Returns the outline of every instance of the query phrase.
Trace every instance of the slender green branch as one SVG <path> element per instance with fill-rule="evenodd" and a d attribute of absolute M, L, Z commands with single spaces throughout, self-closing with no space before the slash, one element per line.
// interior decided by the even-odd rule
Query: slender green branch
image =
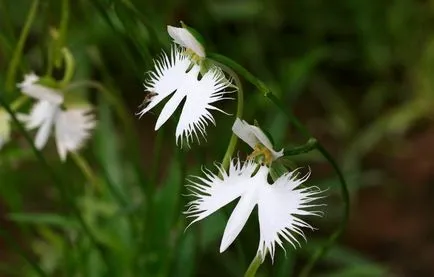
<path fill-rule="evenodd" d="M 54 63 L 56 67 L 60 67 L 61 65 L 62 48 L 64 47 L 65 43 L 67 30 L 68 26 L 69 16 L 69 0 L 62 0 L 61 14 L 61 18 L 59 26 L 59 35 L 55 43 L 56 46 L 54 50 Z"/>
<path fill-rule="evenodd" d="M 284 150 L 284 156 L 292 156 L 301 154 L 309 152 L 317 148 L 318 143 L 316 139 L 314 138 L 310 138 L 306 144 L 290 149 L 286 150 Z"/>
<path fill-rule="evenodd" d="M 29 257 L 25 250 L 22 249 L 22 248 L 16 241 L 9 233 L 6 228 L 2 227 L 1 229 L 0 227 L 0 234 L 4 239 L 4 241 L 8 244 L 26 261 L 38 275 L 39 276 L 43 277 L 48 276 L 43 270 L 37 263 L 33 261 L 31 257 Z"/>
<path fill-rule="evenodd" d="M 257 271 L 262 263 L 262 260 L 259 254 L 259 252 L 252 261 L 245 273 L 244 276 L 245 277 L 253 277 L 255 276 Z"/>
<path fill-rule="evenodd" d="M 25 24 L 21 32 L 21 34 L 17 44 L 12 55 L 11 61 L 9 64 L 6 77 L 6 91 L 12 92 L 14 88 L 16 81 L 16 75 L 18 67 L 19 66 L 25 42 L 29 33 L 30 29 L 36 15 L 39 3 L 39 0 L 33 0 L 32 4 L 29 11 Z"/>
<path fill-rule="evenodd" d="M 75 70 L 75 61 L 73 56 L 69 50 L 66 47 L 61 49 L 61 51 L 63 55 L 65 63 L 65 69 L 64 76 L 61 82 L 60 81 L 61 86 L 66 86 L 71 80 L 74 74 Z"/>
<path fill-rule="evenodd" d="M 339 167 L 333 158 L 323 146 L 317 141 L 317 148 L 320 152 L 332 166 L 339 178 L 341 187 L 341 191 L 344 207 L 343 218 L 337 230 L 330 236 L 328 240 L 310 259 L 302 271 L 300 276 L 304 277 L 308 276 L 315 263 L 322 257 L 334 242 L 338 239 L 345 229 L 349 216 L 350 203 L 348 188 L 347 184 Z M 290 121 L 303 136 L 310 139 L 312 136 L 308 129 L 295 117 L 288 107 L 285 107 L 282 103 L 263 82 L 258 79 L 246 69 L 231 59 L 218 54 L 209 54 L 210 57 L 232 68 L 241 75 L 243 76 L 251 83 L 262 93 L 286 115 Z"/>
<path fill-rule="evenodd" d="M 25 139 L 30 146 L 33 152 L 40 163 L 45 169 L 53 181 L 58 190 L 63 201 L 65 203 L 71 208 L 73 214 L 78 221 L 83 231 L 89 238 L 91 242 L 100 252 L 102 258 L 108 267 L 110 268 L 111 264 L 106 255 L 105 249 L 98 241 L 87 225 L 75 201 L 71 197 L 67 190 L 67 186 L 57 172 L 52 169 L 48 162 L 39 150 L 35 146 L 32 139 L 21 123 L 17 118 L 11 108 L 4 99 L 3 96 L 0 96 L 0 106 L 3 106 L 10 116 L 12 120 L 16 125 L 18 129 Z"/>
<path fill-rule="evenodd" d="M 74 152 L 70 152 L 70 157 L 74 160 L 75 164 L 79 167 L 83 174 L 94 187 L 97 191 L 100 191 L 101 189 L 100 185 L 97 178 L 89 164 L 85 158 L 79 154 Z"/>
<path fill-rule="evenodd" d="M 213 62 L 217 64 L 227 72 L 234 79 L 237 89 L 237 107 L 236 118 L 242 118 L 243 111 L 244 105 L 244 100 L 242 84 L 238 76 L 231 68 L 227 66 L 223 63 L 221 63 L 218 61 L 210 60 Z M 226 152 L 222 161 L 222 168 L 226 170 L 229 166 L 232 157 L 235 150 L 238 139 L 238 138 L 232 131 L 232 133 Z"/>

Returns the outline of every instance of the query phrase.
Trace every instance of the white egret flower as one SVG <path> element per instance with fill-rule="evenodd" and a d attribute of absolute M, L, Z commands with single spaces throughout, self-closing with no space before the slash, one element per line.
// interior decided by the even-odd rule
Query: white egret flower
<path fill-rule="evenodd" d="M 26 115 L 21 115 L 20 118 L 25 124 L 27 129 L 38 129 L 35 139 L 35 145 L 38 149 L 42 149 L 46 144 L 50 135 L 54 127 L 54 132 L 57 149 L 60 157 L 62 161 L 66 160 L 67 153 L 76 151 L 81 148 L 85 141 L 89 138 L 91 130 L 95 128 L 96 122 L 93 114 L 91 113 L 92 109 L 88 107 L 75 107 L 66 109 L 62 107 L 64 100 L 63 94 L 51 88 L 46 87 L 37 83 L 39 77 L 33 74 L 25 75 L 25 80 L 17 85 L 24 93 L 38 100 L 31 110 L 30 114 Z"/>
<path fill-rule="evenodd" d="M 149 78 L 144 85 L 148 94 L 145 100 L 144 104 L 148 104 L 138 114 L 140 117 L 156 106 L 164 99 L 171 96 L 163 108 L 158 118 L 155 126 L 155 130 L 159 129 L 173 114 L 182 101 L 185 99 L 176 129 L 176 144 L 181 139 L 181 146 L 184 142 L 188 145 L 195 138 L 199 141 L 198 133 L 205 138 L 207 125 L 211 122 L 215 125 L 215 121 L 210 111 L 215 110 L 226 113 L 216 107 L 212 104 L 223 99 L 230 99 L 223 96 L 233 91 L 225 91 L 227 87 L 236 88 L 225 76 L 220 68 L 213 66 L 206 73 L 199 75 L 201 69 L 199 65 L 192 63 L 188 56 L 177 47 L 173 47 L 170 56 L 163 53 L 160 59 L 154 62 L 154 71 L 149 73 Z"/>
<path fill-rule="evenodd" d="M 260 128 L 256 126 L 248 124 L 246 121 L 237 118 L 233 125 L 232 130 L 239 138 L 245 142 L 252 148 L 256 151 L 260 153 L 267 154 L 264 151 L 263 147 L 265 147 L 267 151 L 271 156 L 271 161 L 275 160 L 283 156 L 284 149 L 282 149 L 278 152 L 273 149 L 273 146 L 270 140 Z"/>
<path fill-rule="evenodd" d="M 314 200 L 321 198 L 316 196 L 322 192 L 318 187 L 298 187 L 309 178 L 310 173 L 299 179 L 296 171 L 286 173 L 279 177 L 273 184 L 268 184 L 267 177 L 270 169 L 264 165 L 260 166 L 252 161 L 248 161 L 242 164 L 238 161 L 232 160 L 228 173 L 219 168 L 222 180 L 215 174 L 208 170 L 204 171 L 205 177 L 195 177 L 188 186 L 195 199 L 188 204 L 188 208 L 185 214 L 195 219 L 189 225 L 203 219 L 234 200 L 240 198 L 226 225 L 220 247 L 220 252 L 225 251 L 240 233 L 253 209 L 257 204 L 259 222 L 260 238 L 257 252 L 264 261 L 266 253 L 270 253 L 272 259 L 274 259 L 275 248 L 276 244 L 283 248 L 283 242 L 287 241 L 294 247 L 300 244 L 296 236 L 305 237 L 301 227 L 314 228 L 298 216 L 311 215 L 320 216 L 321 212 L 310 209 L 321 205 L 311 204 Z"/>
<path fill-rule="evenodd" d="M 195 54 L 201 58 L 205 58 L 205 50 L 203 46 L 194 36 L 187 28 L 182 28 L 170 26 L 167 26 L 167 30 L 170 36 L 176 44 L 177 44 L 185 48 L 190 50 Z"/>
<path fill-rule="evenodd" d="M 10 117 L 8 113 L 5 110 L 1 109 L 0 110 L 0 150 L 4 145 L 5 143 L 9 141 L 10 137 L 11 130 L 10 125 Z"/>

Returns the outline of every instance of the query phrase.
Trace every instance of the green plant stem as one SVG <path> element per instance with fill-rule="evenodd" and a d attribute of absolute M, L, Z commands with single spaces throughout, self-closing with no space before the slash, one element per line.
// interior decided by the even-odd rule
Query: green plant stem
<path fill-rule="evenodd" d="M 317 144 L 318 144 L 317 140 L 314 138 L 310 138 L 306 144 L 292 148 L 293 149 L 284 150 L 284 156 L 292 156 L 301 154 L 309 152 L 317 148 Z"/>
<path fill-rule="evenodd" d="M 56 67 L 60 67 L 61 63 L 61 55 L 63 51 L 62 47 L 65 45 L 66 35 L 68 26 L 69 16 L 69 0 L 62 0 L 61 15 L 61 17 L 59 25 L 59 36 L 57 39 L 56 44 L 54 56 L 54 63 Z"/>
<path fill-rule="evenodd" d="M 57 188 L 64 203 L 66 203 L 78 221 L 84 233 L 87 235 L 91 242 L 99 251 L 103 260 L 108 268 L 111 268 L 111 264 L 106 255 L 104 247 L 98 242 L 96 238 L 90 230 L 81 214 L 79 209 L 67 190 L 67 186 L 57 172 L 52 169 L 48 162 L 39 150 L 35 146 L 32 139 L 21 123 L 17 118 L 11 108 L 7 103 L 1 95 L 0 97 L 0 105 L 4 107 L 9 114 L 13 122 L 14 122 L 25 139 L 30 146 L 36 157 L 48 173 Z"/>
<path fill-rule="evenodd" d="M 150 198 L 153 194 L 153 185 L 145 186 L 149 181 L 143 177 L 142 171 L 140 167 L 140 161 L 139 152 L 136 150 L 139 145 L 137 137 L 135 134 L 135 130 L 134 125 L 131 119 L 130 115 L 125 108 L 121 99 L 116 95 L 107 89 L 99 83 L 95 81 L 86 80 L 84 81 L 74 82 L 67 87 L 65 91 L 69 91 L 83 86 L 95 89 L 102 93 L 107 101 L 114 107 L 115 111 L 122 122 L 125 129 L 126 135 L 127 133 L 129 147 L 127 148 L 134 160 L 135 172 L 136 170 L 140 179 L 141 187 L 145 194 Z M 133 145 L 137 147 L 132 147 Z"/>
<path fill-rule="evenodd" d="M 97 191 L 101 192 L 101 188 L 97 178 L 89 164 L 85 158 L 79 154 L 74 152 L 70 152 L 70 157 L 74 160 L 75 164 L 79 167 L 83 174 L 94 187 Z"/>
<path fill-rule="evenodd" d="M 344 231 L 348 221 L 349 217 L 350 202 L 347 184 L 339 167 L 334 159 L 322 145 L 317 141 L 316 147 L 318 150 L 332 166 L 338 176 L 340 183 L 341 191 L 344 207 L 343 217 L 341 222 L 334 233 L 329 238 L 327 242 L 319 249 L 315 252 L 301 272 L 299 276 L 307 277 L 317 261 L 320 259 L 340 236 Z M 251 83 L 285 114 L 290 121 L 301 134 L 307 138 L 313 137 L 306 127 L 295 117 L 288 107 L 285 107 L 282 103 L 263 82 L 258 79 L 246 69 L 231 59 L 221 55 L 212 53 L 208 55 L 219 62 L 223 63 L 232 68 L 237 72 L 244 77 Z"/>
<path fill-rule="evenodd" d="M 259 254 L 257 254 L 250 264 L 244 275 L 244 277 L 253 277 L 255 276 L 257 271 L 262 263 L 262 260 Z"/>
<path fill-rule="evenodd" d="M 11 109 L 14 111 L 16 111 L 24 105 L 30 99 L 29 97 L 25 95 L 20 95 L 11 105 Z"/>
<path fill-rule="evenodd" d="M 16 75 L 17 71 L 21 58 L 24 45 L 29 33 L 32 24 L 36 15 L 39 3 L 39 0 L 33 0 L 32 4 L 29 11 L 25 24 L 22 30 L 17 44 L 12 55 L 11 61 L 9 64 L 8 69 L 6 75 L 6 91 L 13 92 L 16 81 Z"/>
<path fill-rule="evenodd" d="M 9 245 L 27 262 L 38 275 L 39 276 L 44 276 L 42 277 L 48 276 L 38 264 L 31 259 L 28 255 L 10 234 L 7 230 L 7 229 L 3 227 L 1 228 L 0 229 L 0 234 L 4 239 L 5 242 Z"/>
<path fill-rule="evenodd" d="M 61 82 L 60 83 L 61 86 L 65 86 L 70 83 L 75 71 L 75 61 L 73 56 L 69 50 L 66 47 L 61 49 L 61 51 L 63 55 L 65 63 L 65 71 L 64 76 Z"/>
<path fill-rule="evenodd" d="M 212 62 L 216 63 L 222 68 L 229 74 L 233 77 L 237 88 L 237 107 L 236 118 L 242 118 L 243 111 L 244 105 L 244 100 L 242 84 L 237 74 L 229 67 L 224 64 L 217 61 L 212 60 Z M 232 134 L 226 151 L 222 161 L 222 169 L 227 170 L 233 154 L 235 150 L 238 139 L 238 138 L 232 131 Z"/>

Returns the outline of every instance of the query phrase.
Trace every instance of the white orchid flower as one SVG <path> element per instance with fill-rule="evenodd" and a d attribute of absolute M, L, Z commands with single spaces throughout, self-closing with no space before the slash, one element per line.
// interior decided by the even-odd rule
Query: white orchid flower
<path fill-rule="evenodd" d="M 64 98 L 62 94 L 54 89 L 38 84 L 39 77 L 33 74 L 25 75 L 25 80 L 18 85 L 24 94 L 28 95 L 38 100 L 33 106 L 29 115 L 21 115 L 20 118 L 25 124 L 27 129 L 38 129 L 35 139 L 35 145 L 38 149 L 42 149 L 46 144 L 51 133 L 54 127 L 56 145 L 60 157 L 62 161 L 66 160 L 67 153 L 76 151 L 81 148 L 85 141 L 89 138 L 91 130 L 95 128 L 96 122 L 94 116 L 91 112 L 91 108 L 87 107 L 79 107 L 64 109 L 60 106 L 64 103 Z"/>
<path fill-rule="evenodd" d="M 196 199 L 190 202 L 185 213 L 190 217 L 194 218 L 190 225 L 203 219 L 234 200 L 240 198 L 226 225 L 220 247 L 220 252 L 225 251 L 239 235 L 254 207 L 258 206 L 260 237 L 257 253 L 264 260 L 267 252 L 274 258 L 276 244 L 283 248 L 283 241 L 287 241 L 294 247 L 300 244 L 296 236 L 305 237 L 301 227 L 314 228 L 297 216 L 313 215 L 318 216 L 322 213 L 310 209 L 321 205 L 311 204 L 315 200 L 321 198 L 316 195 L 323 192 L 316 187 L 299 188 L 301 184 L 306 181 L 310 173 L 299 179 L 295 171 L 284 174 L 272 184 L 268 184 L 267 177 L 270 169 L 265 166 L 260 166 L 252 161 L 248 161 L 242 164 L 238 161 L 232 160 L 228 173 L 219 168 L 222 180 L 215 174 L 208 170 L 204 171 L 205 177 L 195 177 L 188 186 L 192 194 Z"/>
<path fill-rule="evenodd" d="M 224 99 L 230 99 L 223 96 L 231 91 L 225 91 L 228 87 L 235 88 L 225 76 L 220 68 L 213 66 L 199 78 L 200 71 L 201 69 L 199 65 L 192 63 L 188 56 L 177 47 L 173 47 L 169 57 L 164 52 L 159 60 L 154 62 L 155 66 L 154 71 L 149 73 L 149 78 L 144 85 L 148 95 L 145 101 L 146 107 L 141 110 L 138 114 L 140 117 L 149 111 L 166 98 L 171 96 L 163 108 L 158 118 L 155 126 L 155 130 L 159 129 L 173 114 L 182 101 L 185 100 L 176 129 L 176 144 L 180 139 L 182 146 L 184 142 L 188 145 L 195 138 L 199 141 L 198 133 L 205 138 L 207 125 L 211 122 L 215 125 L 215 121 L 210 111 L 215 110 L 226 113 L 211 104 Z"/>
<path fill-rule="evenodd" d="M 190 50 L 195 54 L 201 58 L 205 58 L 205 50 L 203 46 L 194 36 L 188 29 L 184 28 L 175 27 L 171 26 L 167 26 L 167 30 L 169 34 L 172 38 L 175 43 L 185 48 Z"/>
<path fill-rule="evenodd" d="M 8 113 L 5 110 L 1 109 L 0 110 L 0 150 L 4 145 L 5 143 L 9 141 L 10 137 L 11 130 L 10 125 L 10 117 Z"/>
<path fill-rule="evenodd" d="M 245 142 L 252 148 L 259 152 L 262 151 L 261 146 L 265 147 L 271 155 L 271 160 L 275 160 L 283 156 L 283 148 L 279 151 L 275 151 L 271 142 L 262 130 L 256 126 L 248 124 L 246 121 L 237 118 L 233 125 L 232 130 L 239 138 Z"/>

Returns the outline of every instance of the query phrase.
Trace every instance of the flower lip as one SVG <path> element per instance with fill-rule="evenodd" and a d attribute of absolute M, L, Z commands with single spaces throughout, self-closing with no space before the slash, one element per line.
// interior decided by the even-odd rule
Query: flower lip
<path fill-rule="evenodd" d="M 167 28 L 168 33 L 175 43 L 187 49 L 188 49 L 192 50 L 195 54 L 202 58 L 206 56 L 204 47 L 202 45 L 194 36 L 188 29 L 184 28 L 175 27 L 168 25 Z"/>
<path fill-rule="evenodd" d="M 211 112 L 215 110 L 226 113 L 218 108 L 213 104 L 224 99 L 233 99 L 225 96 L 233 91 L 226 88 L 236 88 L 225 76 L 221 69 L 215 66 L 211 67 L 206 73 L 202 74 L 199 81 L 200 66 L 191 62 L 190 58 L 179 47 L 174 46 L 171 51 L 170 55 L 163 53 L 160 59 L 154 61 L 154 70 L 150 72 L 144 86 L 149 96 L 145 100 L 141 110 L 137 115 L 142 116 L 164 100 L 168 99 L 156 121 L 155 130 L 158 130 L 172 116 L 179 106 L 183 105 L 175 133 L 176 143 L 181 142 L 181 145 L 185 145 L 189 146 L 190 142 L 201 137 L 205 138 L 206 134 L 206 128 L 210 123 L 216 124 Z"/>
<path fill-rule="evenodd" d="M 232 131 L 242 140 L 248 144 L 251 148 L 255 149 L 258 144 L 264 146 L 268 149 L 272 156 L 272 160 L 275 160 L 283 156 L 283 148 L 279 151 L 275 151 L 271 142 L 262 130 L 256 126 L 248 124 L 246 121 L 237 118 L 233 124 Z"/>
<path fill-rule="evenodd" d="M 187 186 L 191 194 L 195 199 L 187 204 L 187 209 L 184 213 L 193 219 L 190 225 L 207 217 L 229 203 L 240 198 L 228 221 L 221 241 L 220 252 L 224 251 L 232 244 L 243 228 L 255 206 L 258 206 L 258 214 L 260 234 L 259 246 L 257 252 L 264 261 L 267 252 L 274 260 L 275 248 L 276 244 L 283 248 L 283 242 L 287 241 L 294 247 L 300 245 L 297 236 L 305 238 L 302 228 L 314 228 L 298 216 L 321 216 L 321 212 L 311 209 L 323 205 L 319 204 L 312 204 L 312 202 L 323 197 L 318 195 L 323 192 L 318 187 L 299 187 L 309 178 L 310 172 L 298 179 L 298 171 L 287 172 L 275 180 L 273 184 L 269 184 L 267 180 L 269 168 L 251 161 L 242 163 L 238 160 L 231 160 L 228 172 L 217 166 L 222 178 L 208 170 L 204 170 L 205 177 L 194 177 Z"/>

